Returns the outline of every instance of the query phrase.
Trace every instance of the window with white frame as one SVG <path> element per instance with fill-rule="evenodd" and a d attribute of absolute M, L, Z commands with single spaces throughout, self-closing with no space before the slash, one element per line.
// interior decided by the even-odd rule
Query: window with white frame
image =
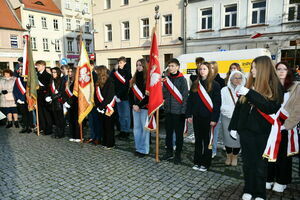
<path fill-rule="evenodd" d="M 15 35 L 11 35 L 10 38 L 11 48 L 18 48 L 18 37 Z"/>
<path fill-rule="evenodd" d="M 88 33 L 90 32 L 90 22 L 88 21 L 86 22 L 85 23 L 85 32 Z"/>
<path fill-rule="evenodd" d="M 35 37 L 31 37 L 31 43 L 32 49 L 36 49 L 36 38 Z"/>
<path fill-rule="evenodd" d="M 143 18 L 145 19 L 141 19 L 141 37 L 144 38 L 148 38 L 149 36 L 149 18 Z"/>
<path fill-rule="evenodd" d="M 212 8 L 207 8 L 209 9 L 205 9 L 201 10 L 201 29 L 204 30 L 211 30 L 212 28 Z"/>
<path fill-rule="evenodd" d="M 80 20 L 76 20 L 76 31 L 80 31 Z"/>
<path fill-rule="evenodd" d="M 45 51 L 49 51 L 48 43 L 48 39 L 47 38 L 43 38 L 43 50 Z"/>
<path fill-rule="evenodd" d="M 60 50 L 60 40 L 56 39 L 55 42 L 55 51 L 59 52 Z"/>
<path fill-rule="evenodd" d="M 76 1 L 75 4 L 75 11 L 80 11 L 80 6 L 79 2 Z"/>
<path fill-rule="evenodd" d="M 111 0 L 105 0 L 104 3 L 104 9 L 110 9 L 111 7 Z"/>
<path fill-rule="evenodd" d="M 42 24 L 42 28 L 45 29 L 47 28 L 47 24 L 46 17 L 41 17 Z"/>
<path fill-rule="evenodd" d="M 107 24 L 106 26 L 105 24 L 105 41 L 107 42 L 111 42 L 112 40 L 112 25 L 111 24 Z"/>
<path fill-rule="evenodd" d="M 225 28 L 232 27 L 236 27 L 237 23 L 237 4 L 233 4 L 235 5 L 231 5 L 225 6 L 225 22 L 224 26 Z"/>
<path fill-rule="evenodd" d="M 266 1 L 253 1 L 252 4 L 252 18 L 251 22 L 253 25 L 258 24 L 265 24 L 266 18 Z"/>
<path fill-rule="evenodd" d="M 92 49 L 91 48 L 91 44 L 92 40 L 88 39 L 86 39 L 85 42 L 87 52 L 90 53 Z"/>
<path fill-rule="evenodd" d="M 71 19 L 66 19 L 66 30 L 71 30 Z"/>
<path fill-rule="evenodd" d="M 73 40 L 75 39 L 71 38 L 67 38 L 67 51 L 69 52 L 73 52 Z"/>
<path fill-rule="evenodd" d="M 122 5 L 128 5 L 129 4 L 129 0 L 120 0 L 122 1 Z"/>
<path fill-rule="evenodd" d="M 170 14 L 168 15 L 164 15 L 164 35 L 171 35 L 172 33 L 172 15 Z"/>
<path fill-rule="evenodd" d="M 58 30 L 58 21 L 59 20 L 55 19 L 53 21 L 54 30 Z"/>
<path fill-rule="evenodd" d="M 70 5 L 70 0 L 66 0 L 65 3 L 65 7 L 66 9 L 70 9 L 71 8 Z"/>
<path fill-rule="evenodd" d="M 83 9 L 85 13 L 88 13 L 89 9 L 88 11 L 88 3 L 84 3 L 83 5 Z"/>
<path fill-rule="evenodd" d="M 130 38 L 130 32 L 129 21 L 124 21 L 126 22 L 122 22 L 122 39 L 125 40 L 129 40 Z"/>
<path fill-rule="evenodd" d="M 289 0 L 288 13 L 288 21 L 292 22 L 295 21 L 300 21 L 300 0 Z"/>
<path fill-rule="evenodd" d="M 29 23 L 31 26 L 32 27 L 36 26 L 35 25 L 34 16 L 33 15 L 29 15 Z"/>

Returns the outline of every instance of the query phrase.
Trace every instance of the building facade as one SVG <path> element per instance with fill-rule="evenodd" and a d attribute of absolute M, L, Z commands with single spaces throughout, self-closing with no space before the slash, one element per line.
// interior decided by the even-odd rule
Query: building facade
<path fill-rule="evenodd" d="M 88 53 L 91 54 L 94 52 L 93 32 L 92 8 L 92 0 L 53 0 L 58 7 L 61 11 L 63 16 L 63 25 L 64 23 L 63 30 L 64 34 L 63 39 L 63 45 L 65 50 L 63 56 L 65 58 L 67 58 L 69 66 L 72 66 L 78 62 L 79 54 L 79 41 L 80 35 L 82 35 L 82 39 L 85 43 Z"/>
<path fill-rule="evenodd" d="M 15 5 L 16 6 L 15 10 L 18 16 L 22 23 L 22 26 L 28 30 L 31 37 L 33 56 L 34 61 L 41 60 L 45 60 L 48 67 L 52 67 L 59 66 L 59 62 L 63 57 L 64 53 L 63 40 L 63 17 L 61 12 L 52 0 L 40 0 L 34 1 L 28 0 L 24 0 L 19 2 L 19 6 L 16 2 Z"/>
<path fill-rule="evenodd" d="M 266 48 L 270 50 L 273 60 L 277 61 L 282 60 L 287 61 L 291 64 L 296 63 L 300 64 L 300 51 L 296 51 L 297 46 L 295 46 L 296 42 L 300 40 L 300 1 L 296 0 L 207 0 L 188 0 L 186 20 L 187 18 L 187 51 L 188 53 L 224 50 L 235 50 L 255 48 Z M 299 49 L 300 44 L 297 45 Z"/>
<path fill-rule="evenodd" d="M 8 0 L 0 0 L 0 4 L 1 12 L 2 16 L 6 16 L 0 18 L 0 71 L 8 68 L 12 70 L 14 69 L 14 67 L 18 64 L 17 59 L 22 56 L 23 48 L 23 42 L 22 44 L 23 39 L 22 36 L 24 31 L 25 31 L 22 27 L 21 23 L 15 13 L 12 6 Z"/>
<path fill-rule="evenodd" d="M 179 55 L 182 54 L 182 39 L 183 35 L 182 26 L 183 0 L 101 0 L 99 1 L 94 1 L 93 13 L 95 32 L 95 46 L 96 60 L 97 64 L 103 64 L 112 68 L 117 62 L 117 58 L 124 55 L 127 59 L 127 63 L 131 66 L 131 72 L 135 71 L 135 62 L 139 59 L 144 57 L 147 61 L 149 57 L 151 41 L 151 33 L 155 23 L 154 14 L 155 16 L 155 6 L 158 5 L 159 7 L 160 18 L 157 27 L 157 33 L 159 45 L 159 58 L 162 69 L 170 59 Z"/>

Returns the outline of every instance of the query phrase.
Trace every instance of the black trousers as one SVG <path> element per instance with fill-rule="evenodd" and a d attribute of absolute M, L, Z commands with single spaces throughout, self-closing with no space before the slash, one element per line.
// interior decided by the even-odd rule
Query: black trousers
<path fill-rule="evenodd" d="M 267 159 L 264 159 L 262 156 L 267 143 L 268 135 L 260 133 L 260 134 L 255 133 L 245 130 L 239 132 L 240 136 L 240 140 L 242 151 L 243 169 L 245 184 L 244 189 L 244 193 L 250 193 L 254 198 L 258 197 L 266 199 L 266 191 L 265 186 L 267 178 L 267 165 L 268 167 Z"/>
<path fill-rule="evenodd" d="M 78 121 L 78 103 L 73 103 L 70 108 L 68 112 L 69 114 L 69 128 L 71 136 L 74 139 L 80 139 L 80 127 Z"/>
<path fill-rule="evenodd" d="M 193 124 L 195 139 L 195 147 L 194 160 L 194 164 L 200 166 L 206 166 L 204 167 L 209 168 L 211 164 L 212 154 L 212 150 L 208 148 L 209 144 L 210 136 L 210 125 L 211 119 L 209 118 L 203 118 L 195 116 L 193 116 Z"/>
<path fill-rule="evenodd" d="M 100 127 L 100 131 L 101 130 L 103 134 L 102 145 L 107 147 L 111 147 L 115 146 L 115 140 L 114 123 L 114 115 L 113 115 L 109 117 L 103 114 L 98 114 L 100 115 L 100 119 L 102 127 Z"/>
<path fill-rule="evenodd" d="M 282 133 L 282 138 L 279 149 L 277 161 L 275 162 L 269 162 L 268 165 L 268 171 L 267 182 L 277 182 L 277 183 L 285 185 L 291 183 L 292 175 L 292 157 L 287 157 L 288 136 L 288 131 L 284 130 L 280 133 Z"/>
<path fill-rule="evenodd" d="M 18 107 L 20 112 L 21 112 L 22 116 L 22 121 L 24 125 L 25 128 L 28 129 L 32 127 L 33 127 L 33 116 L 32 112 L 29 112 L 28 108 L 28 104 L 26 103 L 24 104 L 17 104 Z"/>
<path fill-rule="evenodd" d="M 178 155 L 181 153 L 183 144 L 183 136 L 185 120 L 185 116 L 184 115 L 176 114 L 166 113 L 165 120 L 166 137 L 166 141 L 167 151 L 172 152 L 173 152 L 173 134 L 175 130 L 176 140 L 176 154 Z"/>
<path fill-rule="evenodd" d="M 40 103 L 43 101 L 38 99 L 38 112 L 39 122 L 40 130 L 43 130 L 44 132 L 44 134 L 48 135 L 52 133 L 52 128 L 53 122 L 51 113 L 51 109 L 49 105 L 44 105 L 46 104 Z"/>
<path fill-rule="evenodd" d="M 64 117 L 63 110 L 53 110 L 52 114 L 53 114 L 55 126 L 56 126 L 55 136 L 60 137 L 64 137 L 65 120 Z"/>

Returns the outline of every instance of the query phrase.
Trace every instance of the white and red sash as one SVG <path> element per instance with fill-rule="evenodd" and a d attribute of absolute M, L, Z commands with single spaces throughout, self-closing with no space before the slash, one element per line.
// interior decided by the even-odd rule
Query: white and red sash
<path fill-rule="evenodd" d="M 136 84 L 133 84 L 132 90 L 137 99 L 140 101 L 144 98 L 144 95 L 143 94 L 137 86 Z"/>
<path fill-rule="evenodd" d="M 121 75 L 118 71 L 115 71 L 114 74 L 117 79 L 123 84 L 127 83 L 126 82 L 125 78 L 122 76 Z"/>
<path fill-rule="evenodd" d="M 210 141 L 209 142 L 208 149 L 212 149 L 213 145 L 214 137 L 214 131 L 217 124 L 215 126 L 211 126 L 210 131 Z"/>
<path fill-rule="evenodd" d="M 65 91 L 69 98 L 71 98 L 73 95 L 72 91 L 68 88 L 70 87 L 66 87 Z"/>
<path fill-rule="evenodd" d="M 299 147 L 297 129 L 296 127 L 292 128 L 294 129 L 288 130 L 288 143 L 287 156 L 291 156 L 299 153 Z"/>
<path fill-rule="evenodd" d="M 98 85 L 96 88 L 96 93 L 97 99 L 98 99 L 100 103 L 102 103 L 104 99 L 101 93 L 101 91 Z"/>
<path fill-rule="evenodd" d="M 180 92 L 168 77 L 166 77 L 166 81 L 164 81 L 164 85 L 165 85 L 167 89 L 176 100 L 181 104 L 183 103 L 183 98 Z"/>
<path fill-rule="evenodd" d="M 202 85 L 200 81 L 199 80 L 198 90 L 198 94 L 202 101 L 206 107 L 210 112 L 213 112 L 213 104 L 211 99 L 204 87 Z"/>
<path fill-rule="evenodd" d="M 51 88 L 50 86 L 51 91 L 53 94 L 57 94 L 58 92 L 56 88 L 55 87 L 54 81 L 52 81 Z"/>
<path fill-rule="evenodd" d="M 42 86 L 43 88 L 44 84 L 43 84 L 39 81 L 37 82 L 39 82 L 39 86 Z"/>
<path fill-rule="evenodd" d="M 19 78 L 17 78 L 16 83 L 18 88 L 22 95 L 24 95 L 26 92 L 26 90 L 22 83 L 21 79 Z"/>

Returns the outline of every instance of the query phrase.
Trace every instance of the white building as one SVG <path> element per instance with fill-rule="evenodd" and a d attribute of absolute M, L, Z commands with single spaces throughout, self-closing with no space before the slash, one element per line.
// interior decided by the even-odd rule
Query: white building
<path fill-rule="evenodd" d="M 294 57 L 299 65 L 300 61 L 300 50 L 295 57 L 295 44 L 297 39 L 300 39 L 300 0 L 188 0 L 186 20 L 187 20 L 187 53 L 226 50 L 234 50 L 256 48 L 267 48 L 271 51 L 273 59 L 278 61 L 281 60 L 287 61 L 293 65 L 295 61 Z M 254 39 L 250 39 L 253 35 L 260 36 Z"/>
<path fill-rule="evenodd" d="M 90 54 L 94 52 L 93 38 L 92 11 L 92 0 L 53 0 L 58 7 L 61 11 L 63 16 L 63 30 L 64 34 L 63 39 L 63 44 L 65 51 L 62 58 L 67 58 L 69 63 L 71 66 L 77 63 L 79 56 L 79 48 L 80 28 L 82 31 L 82 38 L 85 43 L 87 50 Z"/>
<path fill-rule="evenodd" d="M 159 58 L 162 69 L 172 57 L 176 57 L 182 54 L 182 41 L 180 40 L 183 36 L 182 25 L 182 16 L 183 0 L 100 0 L 98 1 L 94 1 L 93 14 L 95 31 L 95 44 L 96 60 L 97 64 L 103 64 L 110 67 L 114 66 L 120 56 L 125 56 L 127 59 L 127 63 L 131 64 L 131 70 L 135 72 L 135 62 L 139 59 L 143 57 L 147 59 L 149 57 L 151 41 L 151 33 L 155 23 L 154 17 L 155 13 L 154 7 L 159 4 L 160 19 L 158 23 L 158 30 L 157 34 L 159 43 Z"/>
<path fill-rule="evenodd" d="M 53 2 L 52 0 L 39 0 L 35 1 L 29 0 L 24 0 L 19 2 L 15 1 L 12 1 L 14 6 L 19 6 L 15 8 L 15 10 L 18 16 L 21 21 L 24 28 L 30 25 L 30 33 L 32 41 L 33 57 L 34 61 L 41 60 L 46 61 L 48 67 L 52 67 L 59 66 L 59 62 L 64 54 L 64 49 L 62 44 L 63 38 L 63 18 L 61 12 Z"/>

